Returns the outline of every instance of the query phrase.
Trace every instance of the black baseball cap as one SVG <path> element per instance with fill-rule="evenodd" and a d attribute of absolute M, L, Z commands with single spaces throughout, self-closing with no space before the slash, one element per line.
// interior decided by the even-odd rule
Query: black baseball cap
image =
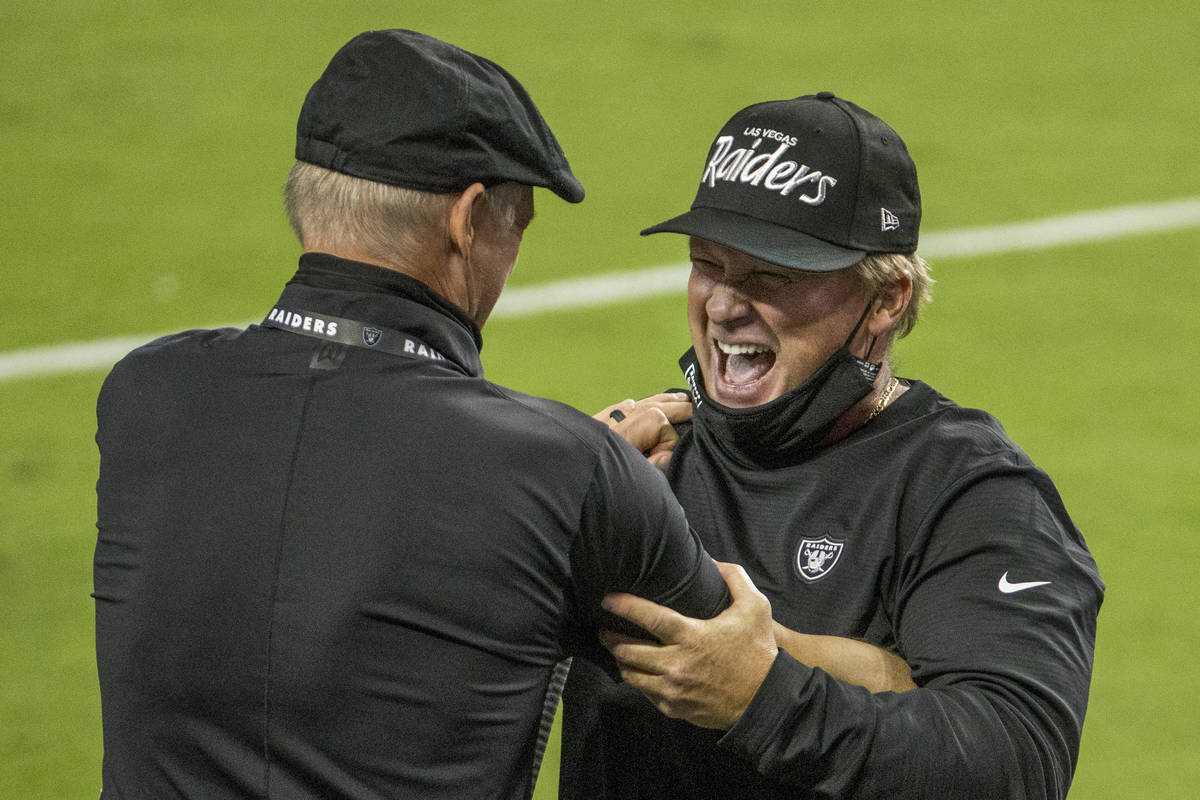
<path fill-rule="evenodd" d="M 714 241 L 772 263 L 809 271 L 831 271 L 853 265 L 869 252 L 908 253 L 916 251 L 921 211 L 916 169 L 900 136 L 878 117 L 828 91 L 791 99 L 754 104 L 736 113 L 720 131 L 706 159 L 696 197 L 688 212 L 641 231 L 643 235 L 664 232 L 683 233 Z"/>
<path fill-rule="evenodd" d="M 561 147 L 525 89 L 510 73 L 491 61 L 416 31 L 396 29 L 364 32 L 343 46 L 308 92 L 297 123 L 296 159 L 364 179 L 434 193 L 460 192 L 476 181 L 488 186 L 508 181 L 550 189 L 569 202 L 581 202 L 585 191 L 572 172 Z"/>

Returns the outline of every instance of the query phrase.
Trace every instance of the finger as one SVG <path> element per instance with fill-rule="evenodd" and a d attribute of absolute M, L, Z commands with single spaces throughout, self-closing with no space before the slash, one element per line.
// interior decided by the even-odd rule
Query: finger
<path fill-rule="evenodd" d="M 745 571 L 740 565 L 734 563 L 714 561 L 715 565 L 725 581 L 735 602 L 740 596 L 744 596 L 750 593 L 757 593 L 757 589 L 754 585 Z"/>
<path fill-rule="evenodd" d="M 686 400 L 679 400 L 663 401 L 655 405 L 663 411 L 670 422 L 676 424 L 690 420 L 693 415 L 693 407 L 690 401 Z"/>
<path fill-rule="evenodd" d="M 682 391 L 669 391 L 655 394 L 641 399 L 637 403 L 674 401 L 682 399 L 688 399 L 687 393 Z"/>
<path fill-rule="evenodd" d="M 618 403 L 610 405 L 599 412 L 593 414 L 593 418 L 599 421 L 611 424 L 613 421 L 610 416 L 614 410 L 618 410 L 627 415 L 631 413 L 638 403 L 631 398 L 628 398 Z"/>
<path fill-rule="evenodd" d="M 630 398 L 628 398 L 620 402 L 609 406 L 593 415 L 593 418 L 609 424 L 612 420 L 614 412 L 619 412 L 622 414 L 627 415 L 632 412 L 636 405 L 635 401 Z"/>
<path fill-rule="evenodd" d="M 599 636 L 601 642 L 614 658 L 620 669 L 634 671 L 647 675 L 662 675 L 664 670 L 663 645 L 609 631 L 604 631 Z"/>
<path fill-rule="evenodd" d="M 677 435 L 661 410 L 653 407 L 640 408 L 619 420 L 611 416 L 605 421 L 614 432 L 644 454 L 651 452 L 662 442 L 672 442 L 677 439 Z M 618 413 L 621 409 L 614 409 L 613 413 Z"/>
<path fill-rule="evenodd" d="M 657 643 L 651 641 L 645 638 L 616 631 L 617 630 L 603 629 L 597 634 L 603 646 L 611 651 L 615 648 L 620 648 L 633 645 L 646 645 L 657 646 Z"/>
<path fill-rule="evenodd" d="M 622 438 L 631 443 L 639 452 L 649 453 L 664 442 L 674 443 L 678 437 L 673 427 L 662 410 L 656 407 L 639 408 L 624 421 L 620 428 L 614 428 Z"/>
<path fill-rule="evenodd" d="M 660 697 L 663 691 L 664 681 L 662 675 L 647 673 L 638 669 L 624 665 L 618 663 L 618 670 L 623 682 L 644 694 L 662 713 L 668 713 L 668 708 L 661 704 Z"/>
<path fill-rule="evenodd" d="M 601 605 L 606 611 L 628 620 L 654 636 L 664 644 L 676 643 L 690 630 L 692 621 L 669 608 L 626 593 L 614 593 L 604 596 Z"/>
<path fill-rule="evenodd" d="M 662 409 L 670 421 L 674 423 L 686 421 L 692 417 L 692 407 L 690 396 L 685 392 L 663 392 L 637 401 L 637 407 L 641 408 L 645 406 L 657 407 Z"/>
<path fill-rule="evenodd" d="M 662 472 L 666 472 L 673 454 L 673 448 L 655 449 L 646 457 L 650 464 Z"/>
<path fill-rule="evenodd" d="M 593 415 L 594 418 L 613 427 L 614 412 L 618 415 L 615 419 L 619 423 L 622 418 L 632 415 L 635 409 L 642 410 L 661 409 L 671 423 L 681 423 L 692 418 L 692 406 L 689 396 L 685 393 L 673 392 L 665 392 L 648 397 L 638 401 L 628 398 L 618 403 L 610 405 Z"/>
<path fill-rule="evenodd" d="M 665 472 L 668 466 L 678 441 L 678 435 L 673 426 L 660 433 L 660 440 L 650 448 L 646 455 L 649 462 L 660 470 Z"/>
<path fill-rule="evenodd" d="M 727 585 L 734 605 L 752 604 L 765 605 L 768 614 L 770 614 L 770 604 L 765 595 L 761 593 L 753 583 L 744 569 L 740 565 L 718 561 L 714 562 Z"/>
<path fill-rule="evenodd" d="M 664 392 L 646 397 L 638 401 L 638 405 L 646 403 L 657 404 L 678 403 L 685 402 L 690 404 L 690 397 L 686 392 L 678 391 Z"/>
<path fill-rule="evenodd" d="M 675 430 L 673 426 L 668 425 L 660 429 L 658 442 L 647 452 L 653 454 L 663 451 L 673 451 L 679 440 L 678 434 Z"/>

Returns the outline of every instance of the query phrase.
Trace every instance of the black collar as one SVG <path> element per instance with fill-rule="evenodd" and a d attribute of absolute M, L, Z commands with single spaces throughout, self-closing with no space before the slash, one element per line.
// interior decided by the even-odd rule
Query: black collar
<path fill-rule="evenodd" d="M 305 253 L 300 258 L 297 271 L 285 288 L 279 304 L 296 311 L 320 312 L 356 320 L 365 323 L 408 332 L 459 364 L 471 375 L 482 376 L 482 367 L 479 357 L 482 341 L 480 329 L 467 313 L 422 282 L 408 275 L 373 265 L 341 258 L 325 253 Z"/>
<path fill-rule="evenodd" d="M 300 256 L 299 267 L 291 282 L 298 282 L 317 288 L 344 289 L 357 287 L 367 291 L 380 290 L 406 297 L 420 303 L 440 310 L 457 321 L 472 335 L 477 351 L 482 349 L 481 330 L 465 310 L 437 293 L 424 283 L 404 273 L 370 264 L 342 258 L 325 253 L 309 252 Z"/>

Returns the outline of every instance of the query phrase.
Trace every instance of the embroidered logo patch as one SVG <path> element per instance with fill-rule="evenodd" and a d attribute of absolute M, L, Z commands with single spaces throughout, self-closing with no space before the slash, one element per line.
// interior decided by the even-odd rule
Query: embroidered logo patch
<path fill-rule="evenodd" d="M 783 158 L 790 148 L 796 146 L 798 138 L 773 130 L 749 126 L 743 132 L 744 139 L 754 139 L 749 147 L 734 148 L 735 135 L 718 136 L 700 182 L 714 189 L 718 180 L 749 185 L 787 197 L 799 188 L 795 198 L 811 207 L 825 203 L 830 188 L 838 183 L 838 179 L 797 161 Z M 766 139 L 773 140 L 765 150 L 779 143 L 774 151 L 760 153 L 758 149 Z"/>
<path fill-rule="evenodd" d="M 382 336 L 382 330 L 372 327 L 364 327 L 362 330 L 362 336 L 364 343 L 368 346 L 373 347 L 377 345 Z"/>
<path fill-rule="evenodd" d="M 896 230 L 900 227 L 900 219 L 888 209 L 880 207 L 881 217 L 881 231 L 886 232 Z"/>
<path fill-rule="evenodd" d="M 831 539 L 826 535 L 818 539 L 803 538 L 798 548 L 795 561 L 796 570 L 802 579 L 809 583 L 815 582 L 825 577 L 836 565 L 844 549 L 844 542 Z"/>

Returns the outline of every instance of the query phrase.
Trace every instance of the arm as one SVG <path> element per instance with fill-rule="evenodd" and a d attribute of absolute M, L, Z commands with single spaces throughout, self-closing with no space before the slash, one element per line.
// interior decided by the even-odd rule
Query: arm
<path fill-rule="evenodd" d="M 932 519 L 920 546 L 905 556 L 895 612 L 897 638 L 921 688 L 901 694 L 863 692 L 780 651 L 763 676 L 760 659 L 739 656 L 761 646 L 762 619 L 743 628 L 660 623 L 622 596 L 609 603 L 614 612 L 630 612 L 663 640 L 660 651 L 618 640 L 609 641 L 624 673 L 666 713 L 728 730 L 720 742 L 775 782 L 830 796 L 1061 798 L 1066 794 L 1075 763 L 1088 696 L 1096 618 L 1103 588 L 1089 554 L 1052 492 L 1038 491 L 1025 476 L 984 481 L 965 490 Z M 715 699 L 700 693 L 695 675 L 705 663 L 720 675 L 750 674 L 758 687 L 744 707 L 744 688 L 732 683 L 734 697 Z M 1010 568 L 1051 582 L 1022 593 L 1004 593 L 997 581 Z M 712 677 L 705 685 L 719 689 L 724 680 Z M 713 659 L 714 651 L 729 655 L 727 662 Z"/>
<path fill-rule="evenodd" d="M 601 639 L 617 662 L 623 681 L 643 692 L 662 713 L 702 727 L 726 729 L 740 717 L 764 680 L 779 651 L 773 633 L 769 600 L 758 591 L 740 566 L 720 563 L 718 567 L 734 601 L 724 612 L 709 620 L 690 619 L 654 603 L 626 594 L 607 595 L 602 603 L 607 611 L 630 621 L 657 637 L 656 642 L 605 632 Z"/>
<path fill-rule="evenodd" d="M 770 602 L 756 589 L 742 568 L 731 564 L 717 564 L 734 600 L 728 609 L 713 619 L 703 621 L 686 618 L 664 607 L 630 595 L 614 594 L 605 598 L 604 608 L 655 635 L 657 643 L 607 632 L 601 637 L 617 662 L 623 680 L 644 693 L 667 716 L 682 718 L 701 727 L 726 729 L 736 723 L 765 678 L 780 648 L 812 667 L 820 667 L 835 678 L 876 691 L 905 691 L 915 688 L 906 663 L 879 647 L 842 637 L 808 635 L 794 632 L 771 620 Z"/>
<path fill-rule="evenodd" d="M 810 667 L 820 668 L 834 678 L 850 684 L 863 687 L 872 692 L 905 692 L 916 688 L 909 666 L 897 655 L 873 644 L 843 637 L 804 634 L 788 629 L 776 622 L 773 626 L 776 643 L 798 661 Z"/>
<path fill-rule="evenodd" d="M 604 610 L 600 602 L 607 593 L 626 592 L 649 598 L 686 616 L 708 619 L 728 605 L 729 595 L 721 576 L 688 523 L 664 476 L 616 436 L 603 435 L 592 480 L 580 511 L 579 528 L 570 548 L 570 572 L 575 606 L 586 627 L 583 655 L 601 655 L 601 664 L 606 666 L 610 659 L 594 636 L 601 629 L 615 628 L 636 635 L 644 633 Z"/>

